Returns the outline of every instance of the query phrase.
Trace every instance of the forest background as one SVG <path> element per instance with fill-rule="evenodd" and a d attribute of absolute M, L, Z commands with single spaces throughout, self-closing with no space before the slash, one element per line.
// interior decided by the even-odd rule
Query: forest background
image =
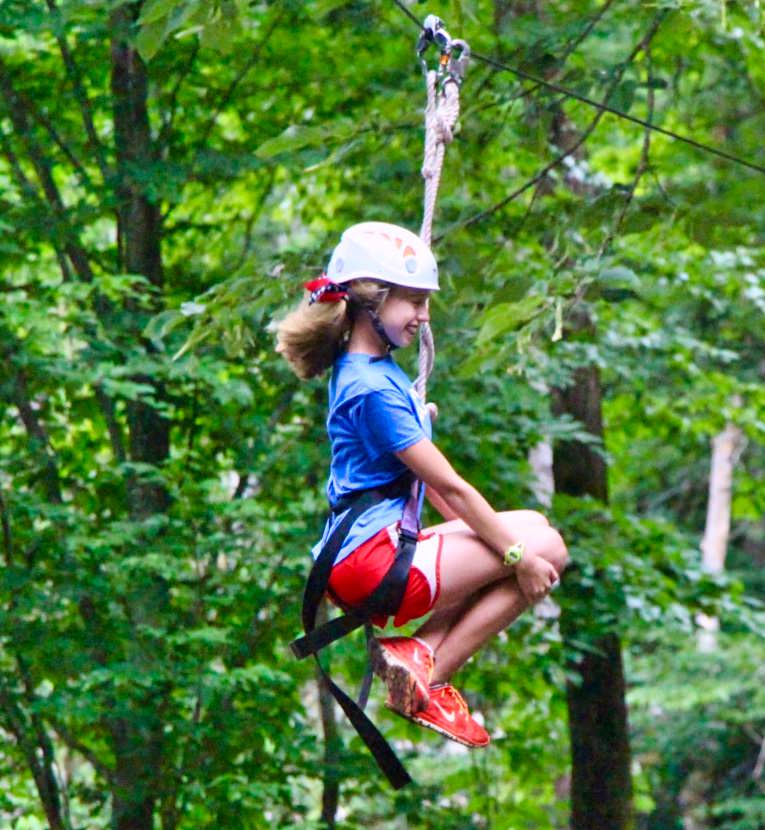
<path fill-rule="evenodd" d="M 274 353 L 271 323 L 300 297 L 302 281 L 319 274 L 343 227 L 364 218 L 420 227 L 423 90 L 413 20 L 435 12 L 482 56 L 764 166 L 765 70 L 760 2 L 478 0 L 471 2 L 172 0 L 0 0 L 0 552 L 0 828 L 187 830 L 270 827 L 754 830 L 765 826 L 765 649 L 763 645 L 765 366 L 764 173 L 656 133 L 498 65 L 474 59 L 462 90 L 461 130 L 448 152 L 434 230 L 443 288 L 431 308 L 438 355 L 428 394 L 441 407 L 435 437 L 458 469 L 499 507 L 543 507 L 565 534 L 574 561 L 554 599 L 488 646 L 459 679 L 495 738 L 489 750 L 469 754 L 386 714 L 377 688 L 370 708 L 418 782 L 394 794 L 316 682 L 314 667 L 290 658 L 310 546 L 322 527 L 328 450 L 324 434 L 325 380 L 299 384 Z M 364 669 L 358 641 L 332 648 L 332 671 L 351 689 Z"/>

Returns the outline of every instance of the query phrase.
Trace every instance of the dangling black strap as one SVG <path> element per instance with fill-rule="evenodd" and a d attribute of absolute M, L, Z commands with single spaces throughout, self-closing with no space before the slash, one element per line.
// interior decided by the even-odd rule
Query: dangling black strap
<path fill-rule="evenodd" d="M 360 709 L 364 711 L 368 702 L 369 696 L 374 675 L 372 660 L 368 658 L 367 666 L 359 691 L 357 698 L 357 704 Z M 371 640 L 374 639 L 374 631 L 371 622 L 366 622 L 364 627 L 367 651 L 369 654 L 370 650 Z"/>
<path fill-rule="evenodd" d="M 317 656 L 316 660 L 322 677 L 328 688 L 375 759 L 380 769 L 384 774 L 393 788 L 397 790 L 412 782 L 411 777 L 386 740 L 358 705 L 341 689 L 332 681 L 321 665 Z"/>
<path fill-rule="evenodd" d="M 335 506 L 334 513 L 347 508 L 346 513 L 328 538 L 312 568 L 304 592 L 302 618 L 306 635 L 290 643 L 293 653 L 301 659 L 313 653 L 327 688 L 341 707 L 394 789 L 398 789 L 410 783 L 412 779 L 386 740 L 363 711 L 371 682 L 371 676 L 363 682 L 358 704 L 333 682 L 321 665 L 316 652 L 348 633 L 369 622 L 370 618 L 378 614 L 395 615 L 402 602 L 417 541 L 416 522 L 418 484 L 407 476 L 391 485 L 362 492 Z M 410 493 L 399 533 L 398 549 L 392 564 L 379 584 L 360 606 L 316 628 L 315 623 L 319 604 L 327 590 L 332 568 L 343 542 L 355 520 L 370 507 L 386 498 L 403 495 L 408 489 Z"/>

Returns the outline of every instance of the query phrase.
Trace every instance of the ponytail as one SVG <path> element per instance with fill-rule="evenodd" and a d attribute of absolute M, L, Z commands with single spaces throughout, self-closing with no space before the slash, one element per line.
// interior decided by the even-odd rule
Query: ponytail
<path fill-rule="evenodd" d="M 306 294 L 300 305 L 277 324 L 277 351 L 284 356 L 297 376 L 304 380 L 320 375 L 332 365 L 350 336 L 356 316 L 361 309 L 377 311 L 386 299 L 390 288 L 387 284 L 371 279 L 359 279 L 349 282 L 347 298 L 333 302 L 310 302 L 310 295 Z"/>

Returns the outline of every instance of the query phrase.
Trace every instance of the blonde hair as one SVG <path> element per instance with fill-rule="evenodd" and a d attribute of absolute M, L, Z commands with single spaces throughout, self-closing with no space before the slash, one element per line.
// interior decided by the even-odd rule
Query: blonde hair
<path fill-rule="evenodd" d="M 307 292 L 300 304 L 276 325 L 277 339 L 276 350 L 285 357 L 294 372 L 302 379 L 308 379 L 319 375 L 332 365 L 349 336 L 358 313 L 362 308 L 378 311 L 387 298 L 392 286 L 380 281 L 369 279 L 360 279 L 349 282 L 347 299 L 335 302 L 309 304 L 309 296 Z"/>

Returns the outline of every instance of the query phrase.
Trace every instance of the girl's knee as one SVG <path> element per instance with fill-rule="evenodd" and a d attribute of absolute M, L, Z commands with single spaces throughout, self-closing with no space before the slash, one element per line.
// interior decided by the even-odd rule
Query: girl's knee
<path fill-rule="evenodd" d="M 509 531 L 522 541 L 531 552 L 544 558 L 551 563 L 559 574 L 565 569 L 568 561 L 568 552 L 565 544 L 559 532 L 549 525 L 547 518 L 541 513 L 531 510 L 506 511 L 502 516 Z"/>
<path fill-rule="evenodd" d="M 551 527 L 545 530 L 545 536 L 543 542 L 543 550 L 539 552 L 545 558 L 554 566 L 559 575 L 563 572 L 568 562 L 568 553 L 566 545 L 562 537 L 558 531 Z"/>

